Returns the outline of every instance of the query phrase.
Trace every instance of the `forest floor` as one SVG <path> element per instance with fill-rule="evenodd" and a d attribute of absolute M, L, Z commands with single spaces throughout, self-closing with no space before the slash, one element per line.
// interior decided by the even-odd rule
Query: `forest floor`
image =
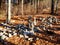
<path fill-rule="evenodd" d="M 33 38 L 38 37 L 39 39 L 36 39 L 32 41 L 25 40 L 25 38 L 21 38 L 17 36 L 10 37 L 9 39 L 2 40 L 3 42 L 0 42 L 0 45 L 60 45 L 60 28 L 59 31 L 57 30 L 55 31 L 55 34 L 50 35 L 44 32 L 41 32 L 41 33 L 35 33 L 35 36 Z M 19 16 L 12 16 L 13 18 L 11 20 L 18 20 L 16 22 L 18 22 L 21 23 L 22 22 L 22 19 L 24 20 L 27 20 L 27 18 L 24 17 L 32 16 L 32 17 L 37 17 L 37 18 L 39 17 L 42 16 L 42 17 L 52 16 L 50 14 L 40 14 L 38 15 L 38 14 L 32 15 L 30 14 L 30 15 L 19 15 Z M 6 11 L 2 10 L 2 12 L 0 11 L 0 22 L 3 22 L 6 21 Z M 60 19 L 60 15 L 57 16 L 54 16 Z M 58 12 L 60 14 L 60 11 Z M 14 15 L 16 15 L 15 12 Z M 28 13 L 30 12 L 27 11 Z M 4 16 L 2 16 L 3 14 Z M 21 19 L 20 17 L 22 17 Z M 21 22 L 19 22 L 21 20 Z M 14 10 L 15 11 L 15 9 Z M 17 10 L 17 9 L 16 10 Z M 31 9 L 32 10 L 32 9 Z M 34 10 L 33 10 L 34 11 Z M 17 11 L 16 12 L 17 12 Z M 32 12 L 33 13 L 33 12 Z M 44 12 L 45 13 L 45 12 Z M 24 22 L 25 23 L 25 22 Z M 14 24 L 14 23 L 13 23 Z M 16 24 L 16 23 L 15 23 Z M 1 39 L 0 39 L 1 40 Z"/>
<path fill-rule="evenodd" d="M 60 29 L 59 31 L 55 31 L 56 34 L 51 35 L 44 33 L 40 32 L 42 33 L 37 33 L 36 32 L 35 37 L 32 38 L 39 37 L 39 39 L 36 39 L 32 41 L 25 40 L 25 38 L 21 38 L 17 36 L 10 37 L 8 40 L 2 40 L 5 42 L 3 43 L 0 42 L 0 45 L 4 45 L 4 44 L 7 45 L 60 45 Z M 45 15 L 44 13 L 43 16 L 41 13 L 41 16 L 46 17 L 46 13 Z M 34 15 L 37 17 L 39 17 L 39 15 Z M 47 14 L 48 17 L 50 15 L 48 14 Z M 59 15 L 58 17 L 60 18 Z M 22 17 L 24 17 L 23 15 Z M 5 44 L 5 43 L 6 43 L 7 44 Z"/>

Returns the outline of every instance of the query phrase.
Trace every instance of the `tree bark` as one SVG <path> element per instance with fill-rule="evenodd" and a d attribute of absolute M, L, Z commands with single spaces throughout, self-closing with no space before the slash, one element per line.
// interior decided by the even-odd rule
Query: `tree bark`
<path fill-rule="evenodd" d="M 8 0 L 7 5 L 7 23 L 6 21 L 7 24 L 10 23 L 11 19 L 11 0 Z"/>
<path fill-rule="evenodd" d="M 2 0 L 0 0 L 0 9 L 1 7 Z"/>
<path fill-rule="evenodd" d="M 24 10 L 23 12 L 24 6 L 23 8 L 24 4 L 23 5 L 24 1 L 25 0 L 22 0 L 22 15 L 24 15 Z"/>
<path fill-rule="evenodd" d="M 55 12 L 57 15 L 58 5 L 59 0 L 57 0 L 56 3 L 56 8 Z"/>
<path fill-rule="evenodd" d="M 54 0 L 51 0 L 51 15 L 55 14 L 54 13 Z"/>

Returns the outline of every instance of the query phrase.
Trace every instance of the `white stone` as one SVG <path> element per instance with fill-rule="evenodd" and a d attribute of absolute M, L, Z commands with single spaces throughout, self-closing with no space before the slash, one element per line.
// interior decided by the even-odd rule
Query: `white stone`
<path fill-rule="evenodd" d="M 8 31 L 10 28 L 7 28 Z"/>
<path fill-rule="evenodd" d="M 26 38 L 28 38 L 28 36 L 26 35 L 23 36 Z"/>
<path fill-rule="evenodd" d="M 4 35 L 2 34 L 4 33 L 0 32 L 0 36 Z"/>
<path fill-rule="evenodd" d="M 4 39 L 7 37 L 4 35 L 3 34 L 1 38 Z"/>
<path fill-rule="evenodd" d="M 5 34 L 7 32 L 4 31 L 3 33 Z"/>
<path fill-rule="evenodd" d="M 33 38 L 28 38 L 29 41 L 33 41 Z"/>
<path fill-rule="evenodd" d="M 46 30 L 45 27 L 42 29 Z"/>
<path fill-rule="evenodd" d="M 20 35 L 21 38 L 25 36 L 21 35 Z"/>
<path fill-rule="evenodd" d="M 11 33 L 10 35 L 9 33 L 9 37 L 12 37 Z"/>
<path fill-rule="evenodd" d="M 8 35 L 8 33 L 5 33 L 5 35 Z"/>
<path fill-rule="evenodd" d="M 15 35 L 17 35 L 17 33 L 12 34 Z"/>
<path fill-rule="evenodd" d="M 36 38 L 36 40 L 39 40 L 39 38 Z"/>
<path fill-rule="evenodd" d="M 10 29 L 9 32 L 12 32 Z"/>
<path fill-rule="evenodd" d="M 0 30 L 2 30 L 4 29 L 0 27 Z"/>

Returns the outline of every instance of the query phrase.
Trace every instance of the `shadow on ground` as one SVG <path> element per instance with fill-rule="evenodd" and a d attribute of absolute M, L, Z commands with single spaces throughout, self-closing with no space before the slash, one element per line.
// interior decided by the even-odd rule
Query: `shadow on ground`
<path fill-rule="evenodd" d="M 0 45 L 16 45 L 12 43 L 10 42 L 5 41 L 7 40 L 0 39 Z"/>

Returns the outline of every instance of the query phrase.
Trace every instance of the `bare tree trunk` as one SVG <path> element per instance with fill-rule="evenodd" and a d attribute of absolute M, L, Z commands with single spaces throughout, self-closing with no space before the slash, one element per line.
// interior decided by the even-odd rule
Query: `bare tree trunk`
<path fill-rule="evenodd" d="M 29 7 L 29 12 L 31 15 L 31 0 L 30 0 Z"/>
<path fill-rule="evenodd" d="M 18 0 L 18 6 L 20 4 L 20 0 Z"/>
<path fill-rule="evenodd" d="M 35 15 L 37 12 L 37 1 L 35 0 Z"/>
<path fill-rule="evenodd" d="M 51 15 L 55 14 L 54 13 L 54 0 L 51 0 Z"/>
<path fill-rule="evenodd" d="M 0 0 L 0 9 L 1 7 L 2 0 Z"/>
<path fill-rule="evenodd" d="M 33 5 L 33 7 L 34 9 L 33 8 L 34 12 L 33 14 L 35 14 L 35 0 L 32 1 Z"/>
<path fill-rule="evenodd" d="M 55 12 L 57 15 L 58 5 L 59 0 L 56 0 L 56 8 Z"/>
<path fill-rule="evenodd" d="M 24 1 L 25 0 L 22 0 L 22 15 L 24 15 L 23 7 L 24 3 L 23 5 Z"/>
<path fill-rule="evenodd" d="M 39 2 L 39 0 L 36 0 L 36 5 L 37 3 L 36 7 L 37 9 L 36 13 L 38 14 Z"/>
<path fill-rule="evenodd" d="M 7 23 L 10 23 L 11 17 L 11 0 L 8 0 L 7 7 Z"/>
<path fill-rule="evenodd" d="M 18 6 L 20 2 L 20 1 L 21 0 L 18 0 Z"/>
<path fill-rule="evenodd" d="M 40 3 L 39 5 L 40 1 L 38 0 L 38 10 L 37 8 L 39 14 L 39 7 Z"/>

